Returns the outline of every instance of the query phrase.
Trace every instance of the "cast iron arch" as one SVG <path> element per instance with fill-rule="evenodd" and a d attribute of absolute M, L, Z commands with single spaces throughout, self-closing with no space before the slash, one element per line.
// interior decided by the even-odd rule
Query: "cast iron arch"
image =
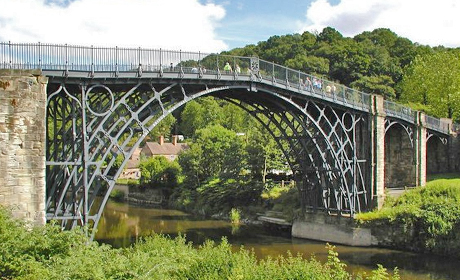
<path fill-rule="evenodd" d="M 241 105 L 260 121 L 257 115 L 262 113 L 279 131 L 270 130 L 270 124 L 264 124 L 282 147 L 281 140 L 288 144 L 289 152 L 285 147 L 283 152 L 287 157 L 291 166 L 300 178 L 304 185 L 319 186 L 321 200 L 325 209 L 351 213 L 360 212 L 362 203 L 367 208 L 367 199 L 362 173 L 360 186 L 356 185 L 356 166 L 349 167 L 356 162 L 356 154 L 351 154 L 355 162 L 350 158 L 342 145 L 352 147 L 349 133 L 350 127 L 346 127 L 342 119 L 332 107 L 326 107 L 309 100 L 293 100 L 275 92 L 264 91 L 270 98 L 245 100 L 242 95 L 254 92 L 249 85 L 226 85 L 209 88 L 205 85 L 191 85 L 179 83 L 157 84 L 139 82 L 128 90 L 123 91 L 115 86 L 109 86 L 102 83 L 72 85 L 61 84 L 49 95 L 47 116 L 49 125 L 47 159 L 47 199 L 46 204 L 47 218 L 61 220 L 62 227 L 73 227 L 79 224 L 89 225 L 96 228 L 108 198 L 117 178 L 136 148 L 152 129 L 167 116 L 186 103 L 204 95 L 229 96 L 241 100 Z M 95 197 L 103 193 L 103 199 L 99 206 L 94 207 Z M 123 163 L 119 166 L 114 165 L 117 155 L 123 155 Z M 138 139 L 129 151 L 128 142 L 136 137 Z M 317 119 L 310 114 L 309 108 L 316 108 Z M 336 129 L 347 131 L 340 136 Z M 295 135 L 288 135 L 286 130 L 291 130 Z M 318 201 L 313 201 L 311 206 L 315 208 Z M 325 110 L 331 111 L 326 117 Z M 352 128 L 356 125 L 353 119 Z M 354 115 L 350 114 L 352 120 Z"/>

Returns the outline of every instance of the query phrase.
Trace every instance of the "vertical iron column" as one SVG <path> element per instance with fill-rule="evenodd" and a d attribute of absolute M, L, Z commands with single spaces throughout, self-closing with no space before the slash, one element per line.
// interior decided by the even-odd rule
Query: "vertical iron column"
<path fill-rule="evenodd" d="M 88 162 L 87 158 L 88 152 L 87 133 L 86 124 L 86 85 L 81 83 L 81 88 L 82 120 L 82 149 L 83 147 L 82 154 L 82 166 L 83 168 L 82 173 L 83 201 L 83 224 L 84 226 L 88 225 L 88 214 L 89 216 L 88 199 L 89 188 L 88 181 Z M 87 228 L 86 226 L 85 231 L 88 236 Z"/>

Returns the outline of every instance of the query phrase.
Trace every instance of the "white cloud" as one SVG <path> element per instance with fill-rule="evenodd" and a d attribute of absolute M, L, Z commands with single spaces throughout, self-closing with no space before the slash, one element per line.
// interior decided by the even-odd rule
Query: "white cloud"
<path fill-rule="evenodd" d="M 439 0 L 435 1 L 421 0 L 342 0 L 336 5 L 331 5 L 328 0 L 315 0 L 308 9 L 306 16 L 306 22 L 302 24 L 300 31 L 320 31 L 327 26 L 331 26 L 340 32 L 345 36 L 353 36 L 365 31 L 371 31 L 377 28 L 389 28 L 400 36 L 408 38 L 412 41 L 433 46 L 443 45 L 447 47 L 456 47 L 460 46 L 460 37 L 457 35 L 460 29 L 460 3 L 456 0 Z"/>
<path fill-rule="evenodd" d="M 216 39 L 215 28 L 225 15 L 225 10 L 220 6 L 212 3 L 200 4 L 198 0 L 77 0 L 63 5 L 53 4 L 61 1 L 29 0 L 0 0 L 0 41 L 53 43 L 104 46 L 118 46 L 171 49 L 176 50 L 180 49 L 190 51 L 215 52 L 227 49 L 227 45 L 222 40 Z"/>

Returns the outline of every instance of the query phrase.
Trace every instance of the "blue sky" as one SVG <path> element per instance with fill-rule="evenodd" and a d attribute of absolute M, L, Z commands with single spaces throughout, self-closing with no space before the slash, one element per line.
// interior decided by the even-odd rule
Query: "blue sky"
<path fill-rule="evenodd" d="M 266 41 L 270 36 L 277 35 L 282 35 L 296 33 L 300 31 L 303 23 L 306 19 L 306 13 L 312 1 L 308 0 L 258 0 L 248 1 L 240 0 L 236 1 L 221 0 L 212 2 L 223 6 L 227 12 L 219 27 L 216 28 L 218 36 L 228 44 L 231 48 L 244 46 L 248 44 L 255 44 L 260 41 Z M 330 4 L 337 4 L 340 0 L 330 0 Z M 210 2 L 208 1 L 201 1 L 204 3 Z"/>
<path fill-rule="evenodd" d="M 225 41 L 231 48 L 236 47 L 240 47 L 249 44 L 254 44 L 258 42 L 267 40 L 270 36 L 277 35 L 291 34 L 299 29 L 299 20 L 303 19 L 311 1 L 302 0 L 282 1 L 278 0 L 234 1 L 223 1 L 214 1 L 215 3 L 220 4 L 226 9 L 226 15 L 220 24 L 216 29 L 219 38 Z"/>
<path fill-rule="evenodd" d="M 389 28 L 400 36 L 421 44 L 435 46 L 460 47 L 460 0 L 354 0 L 110 0 L 0 0 L 0 41 L 89 45 L 176 49 L 207 52 L 217 52 L 264 41 L 271 36 L 320 31 L 327 26 L 331 26 L 348 38 L 365 31 L 371 31 L 377 28 Z"/>

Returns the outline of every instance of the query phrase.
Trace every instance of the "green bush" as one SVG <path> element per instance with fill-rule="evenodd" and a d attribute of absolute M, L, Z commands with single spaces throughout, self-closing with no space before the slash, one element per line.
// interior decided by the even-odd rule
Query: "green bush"
<path fill-rule="evenodd" d="M 124 201 L 125 196 L 125 192 L 124 191 L 115 189 L 116 190 L 112 190 L 112 191 L 109 196 L 109 197 L 115 201 L 120 202 Z"/>
<path fill-rule="evenodd" d="M 427 183 L 426 187 L 421 187 L 410 190 L 405 193 L 397 199 L 385 205 L 381 210 L 357 215 L 357 221 L 370 227 L 387 226 L 394 228 L 402 228 L 404 235 L 399 239 L 404 240 L 397 245 L 405 248 L 423 252 L 431 252 L 442 255 L 460 256 L 460 179 L 438 179 Z"/>
<path fill-rule="evenodd" d="M 64 231 L 53 225 L 32 228 L 11 218 L 6 210 L 0 207 L 0 279 L 102 279 L 203 279 L 221 280 L 236 279 L 316 279 L 320 280 L 335 279 L 399 279 L 397 273 L 392 277 L 381 267 L 369 276 L 351 276 L 345 269 L 345 264 L 341 263 L 333 247 L 329 247 L 329 259 L 324 265 L 313 258 L 307 261 L 300 256 L 279 257 L 258 261 L 254 254 L 242 248 L 239 252 L 233 253 L 230 244 L 224 239 L 217 245 L 210 241 L 196 249 L 181 236 L 174 239 L 161 235 L 156 235 L 142 239 L 130 248 L 114 249 L 107 245 L 101 245 L 87 240 L 83 232 L 78 230 Z"/>

